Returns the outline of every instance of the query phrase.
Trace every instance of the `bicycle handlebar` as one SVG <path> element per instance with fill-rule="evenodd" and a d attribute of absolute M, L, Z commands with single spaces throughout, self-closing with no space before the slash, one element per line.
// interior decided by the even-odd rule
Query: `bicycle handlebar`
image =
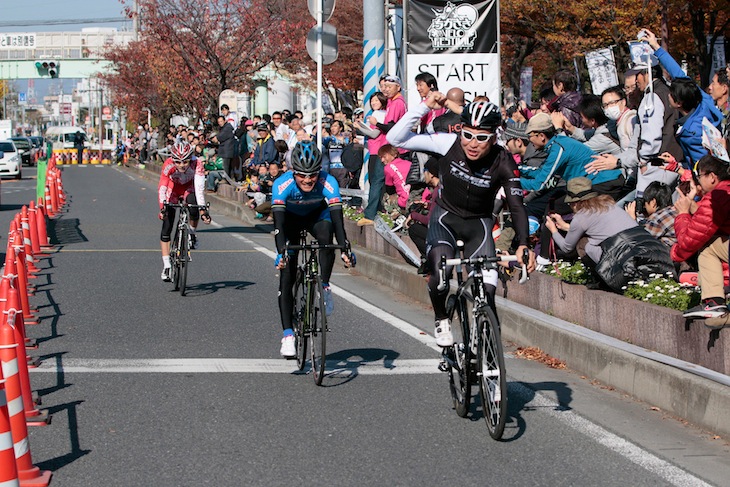
<path fill-rule="evenodd" d="M 297 251 L 300 250 L 328 250 L 333 249 L 348 250 L 348 247 L 344 245 L 334 244 L 324 244 L 312 243 L 308 244 L 304 244 L 294 245 L 286 245 L 284 248 L 284 254 L 289 250 Z"/>
<path fill-rule="evenodd" d="M 439 284 L 436 288 L 440 291 L 446 290 L 446 273 L 445 269 L 447 266 L 466 265 L 475 265 L 480 269 L 484 263 L 509 262 L 518 262 L 517 255 L 503 254 L 492 257 L 488 256 L 480 256 L 469 258 L 455 258 L 447 259 L 443 255 L 439 267 Z M 526 248 L 523 253 L 523 263 L 521 267 L 521 274 L 518 283 L 523 284 L 529 279 L 529 275 L 527 271 L 527 264 L 529 257 L 529 252 Z"/>
<path fill-rule="evenodd" d="M 189 204 L 185 202 L 183 203 L 174 203 L 164 202 L 163 205 L 165 207 L 177 208 L 181 208 L 186 207 L 184 208 L 201 209 L 208 210 L 210 205 L 209 203 L 204 204 L 206 205 Z"/>

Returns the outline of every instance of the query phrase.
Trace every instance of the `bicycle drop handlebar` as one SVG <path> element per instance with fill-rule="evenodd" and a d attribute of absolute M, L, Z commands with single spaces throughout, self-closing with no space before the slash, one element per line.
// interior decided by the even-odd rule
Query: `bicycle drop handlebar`
<path fill-rule="evenodd" d="M 443 255 L 439 267 L 439 284 L 437 288 L 440 292 L 446 289 L 446 273 L 445 269 L 447 266 L 470 265 L 474 265 L 481 270 L 483 264 L 492 264 L 498 262 L 518 262 L 518 255 L 503 254 L 492 257 L 488 256 L 480 256 L 469 258 L 455 258 L 447 259 Z M 529 251 L 525 248 L 523 255 L 520 278 L 518 282 L 523 285 L 529 279 L 529 275 L 527 271 L 527 264 L 529 257 Z"/>
<path fill-rule="evenodd" d="M 164 207 L 179 208 L 198 209 L 208 210 L 210 205 L 208 202 L 206 205 L 194 205 L 186 203 L 172 203 L 164 202 L 163 205 Z"/>

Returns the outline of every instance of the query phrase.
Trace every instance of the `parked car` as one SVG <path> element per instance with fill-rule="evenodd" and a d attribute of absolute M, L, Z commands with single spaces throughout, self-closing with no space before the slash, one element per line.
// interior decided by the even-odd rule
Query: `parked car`
<path fill-rule="evenodd" d="M 16 179 L 21 179 L 21 157 L 15 145 L 14 141 L 10 140 L 0 141 L 0 151 L 3 155 L 2 159 L 0 159 L 0 176 L 12 176 Z"/>
<path fill-rule="evenodd" d="M 35 165 L 36 160 L 35 155 L 37 151 L 29 137 L 11 137 L 11 140 L 14 142 L 20 156 L 23 164 L 29 166 Z"/>

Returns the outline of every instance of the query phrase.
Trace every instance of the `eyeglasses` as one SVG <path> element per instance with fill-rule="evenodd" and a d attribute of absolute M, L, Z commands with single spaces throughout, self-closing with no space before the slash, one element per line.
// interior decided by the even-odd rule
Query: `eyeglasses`
<path fill-rule="evenodd" d="M 279 117 L 272 117 L 272 120 L 280 120 L 283 118 Z"/>
<path fill-rule="evenodd" d="M 317 172 L 312 173 L 296 172 L 295 170 L 294 175 L 302 179 L 307 180 L 316 179 L 319 173 Z"/>
<path fill-rule="evenodd" d="M 623 100 L 619 98 L 620 99 L 613 100 L 602 104 L 602 108 L 604 108 L 604 109 L 609 107 L 615 105 L 621 101 Z"/>
<path fill-rule="evenodd" d="M 188 165 L 190 162 L 190 160 L 186 160 L 182 161 L 172 161 L 177 165 Z"/>
<path fill-rule="evenodd" d="M 475 138 L 479 144 L 485 144 L 494 138 L 497 135 L 493 133 L 483 133 L 477 134 L 469 131 L 462 128 L 461 133 L 465 140 L 470 141 Z"/>

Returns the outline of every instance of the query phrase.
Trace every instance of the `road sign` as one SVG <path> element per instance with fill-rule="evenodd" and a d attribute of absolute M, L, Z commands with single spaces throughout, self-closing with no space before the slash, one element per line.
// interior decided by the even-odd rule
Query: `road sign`
<path fill-rule="evenodd" d="M 21 104 L 26 104 L 27 102 L 27 97 L 26 92 L 19 92 L 18 95 L 18 103 Z"/>
<path fill-rule="evenodd" d="M 70 115 L 72 112 L 72 104 L 70 103 L 61 103 L 59 109 L 60 114 L 65 115 Z"/>
<path fill-rule="evenodd" d="M 334 11 L 335 5 L 336 4 L 335 0 L 319 0 L 322 4 L 323 22 L 328 21 L 331 17 Z M 318 0 L 308 0 L 308 8 L 310 13 L 313 18 L 317 19 L 317 13 L 316 9 Z"/>
<path fill-rule="evenodd" d="M 329 65 L 336 61 L 338 54 L 338 45 L 336 28 L 331 24 L 324 22 L 322 28 L 322 57 L 324 65 Z M 306 43 L 307 52 L 313 60 L 317 61 L 317 25 L 308 32 Z"/>
<path fill-rule="evenodd" d="M 104 106 L 102 110 L 102 114 L 105 115 L 110 115 L 111 113 L 111 108 L 108 106 Z"/>

